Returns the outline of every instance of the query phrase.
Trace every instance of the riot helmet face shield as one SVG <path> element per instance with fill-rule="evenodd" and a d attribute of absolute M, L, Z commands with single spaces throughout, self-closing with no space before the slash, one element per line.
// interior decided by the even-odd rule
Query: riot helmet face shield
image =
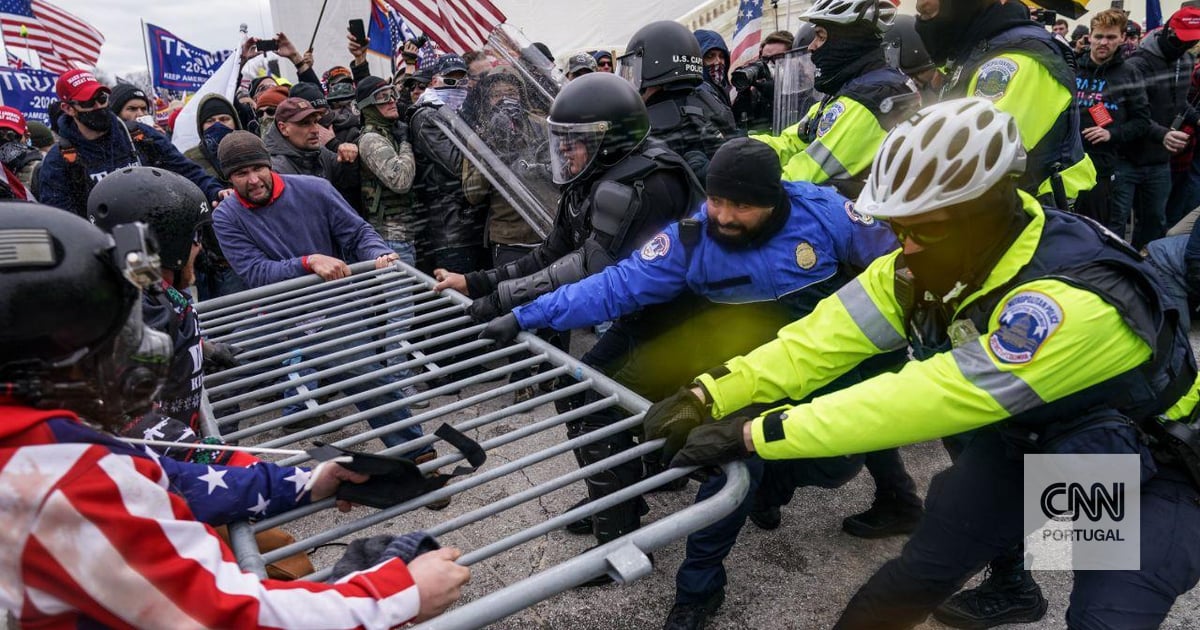
<path fill-rule="evenodd" d="M 774 63 L 774 82 L 772 119 L 772 134 L 779 135 L 785 129 L 799 121 L 820 96 L 815 89 L 816 67 L 807 48 L 794 48 L 776 59 Z"/>
<path fill-rule="evenodd" d="M 549 148 L 553 181 L 560 185 L 570 183 L 588 172 L 599 155 L 610 127 L 610 123 L 606 121 L 587 123 L 557 123 L 548 120 Z"/>
<path fill-rule="evenodd" d="M 628 53 L 618 58 L 617 74 L 631 84 L 634 88 L 640 92 L 641 88 L 642 68 L 643 58 L 640 50 L 634 52 Z"/>
<path fill-rule="evenodd" d="M 129 317 L 108 348 L 103 349 L 89 361 L 85 361 L 84 369 L 90 377 L 98 395 L 94 408 L 85 416 L 102 425 L 111 427 L 132 417 L 148 412 L 165 381 L 173 352 L 172 340 L 167 334 L 150 328 L 143 323 L 141 306 L 137 303 L 131 310 Z"/>

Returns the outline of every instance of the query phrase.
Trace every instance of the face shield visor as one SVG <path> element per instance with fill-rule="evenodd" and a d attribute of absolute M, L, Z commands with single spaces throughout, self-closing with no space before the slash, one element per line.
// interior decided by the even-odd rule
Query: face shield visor
<path fill-rule="evenodd" d="M 617 71 L 618 75 L 630 83 L 634 88 L 640 92 L 641 88 L 642 66 L 643 60 L 640 49 L 639 51 L 628 53 L 618 58 Z"/>
<path fill-rule="evenodd" d="M 549 150 L 553 182 L 560 185 L 574 181 L 588 171 L 599 152 L 610 126 L 610 122 L 604 121 L 589 123 L 557 123 L 548 120 Z"/>
<path fill-rule="evenodd" d="M 777 135 L 803 118 L 818 96 L 814 87 L 816 68 L 811 59 L 811 55 L 805 47 L 791 50 L 777 58 L 773 63 L 774 80 L 772 133 Z"/>

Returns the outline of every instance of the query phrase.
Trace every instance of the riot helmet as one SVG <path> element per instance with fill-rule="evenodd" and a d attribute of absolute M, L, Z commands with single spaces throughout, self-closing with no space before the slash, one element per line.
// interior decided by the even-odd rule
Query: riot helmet
<path fill-rule="evenodd" d="M 915 27 L 916 23 L 916 16 L 906 15 L 898 15 L 890 29 L 884 35 L 884 42 L 885 56 L 890 66 L 899 70 L 909 76 L 913 76 L 936 67 Z"/>
<path fill-rule="evenodd" d="M 151 167 L 129 167 L 108 175 L 95 186 L 88 197 L 87 212 L 89 221 L 109 233 L 116 225 L 141 221 L 149 226 L 156 239 L 163 268 L 178 272 L 188 263 L 193 243 L 198 242 L 197 227 L 210 216 L 206 196 L 193 182 L 173 172 Z"/>
<path fill-rule="evenodd" d="M 703 80 L 703 63 L 699 45 L 694 35 L 682 25 L 673 21 L 655 21 L 641 28 L 631 38 L 626 48 L 626 53 L 618 58 L 618 73 L 640 92 L 649 87 L 672 84 L 687 86 L 699 86 Z"/>
<path fill-rule="evenodd" d="M 566 184 L 590 173 L 596 165 L 611 166 L 633 152 L 649 134 L 649 118 L 646 107 L 638 93 L 626 81 L 615 75 L 607 73 L 591 73 L 569 82 L 553 101 L 548 119 L 549 149 L 554 182 L 558 184 Z"/>
<path fill-rule="evenodd" d="M 128 416 L 147 412 L 165 378 L 173 348 L 169 336 L 142 324 L 138 287 L 152 286 L 158 279 L 158 261 L 152 237 L 144 224 L 134 223 L 117 226 L 111 236 L 76 215 L 35 204 L 0 203 L 0 389 L 23 403 L 42 408 L 68 408 L 101 425 L 115 426 Z"/>

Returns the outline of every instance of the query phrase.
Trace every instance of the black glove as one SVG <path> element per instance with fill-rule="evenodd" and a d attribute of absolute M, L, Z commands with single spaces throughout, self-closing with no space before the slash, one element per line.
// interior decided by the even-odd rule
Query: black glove
<path fill-rule="evenodd" d="M 697 427 L 688 436 L 685 444 L 671 460 L 671 467 L 716 465 L 744 458 L 749 455 L 744 443 L 743 428 L 748 419 L 741 417 L 730 417 L 717 422 Z"/>
<path fill-rule="evenodd" d="M 491 321 L 505 312 L 500 304 L 498 294 L 494 292 L 490 294 L 474 300 L 471 305 L 467 308 L 467 313 L 476 323 L 483 323 Z"/>
<path fill-rule="evenodd" d="M 482 340 L 493 340 L 499 345 L 503 345 L 508 343 L 515 339 L 522 329 L 514 313 L 509 313 L 492 320 L 480 334 L 478 338 Z"/>
<path fill-rule="evenodd" d="M 398 120 L 393 123 L 392 132 L 392 136 L 398 143 L 409 142 L 409 129 L 407 124 L 402 121 Z"/>
<path fill-rule="evenodd" d="M 242 352 L 242 348 L 219 342 L 204 340 L 202 344 L 202 352 L 204 360 L 205 372 L 212 372 L 229 369 L 243 365 L 244 362 L 236 358 L 238 354 Z"/>
<path fill-rule="evenodd" d="M 666 438 L 663 460 L 670 460 L 683 445 L 692 430 L 704 423 L 713 421 L 710 411 L 688 387 L 684 387 L 671 396 L 652 405 L 646 412 L 643 419 L 643 429 L 647 440 Z"/>

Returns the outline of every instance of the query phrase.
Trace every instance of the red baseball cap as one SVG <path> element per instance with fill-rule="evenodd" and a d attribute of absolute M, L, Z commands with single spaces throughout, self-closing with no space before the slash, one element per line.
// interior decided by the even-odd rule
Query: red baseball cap
<path fill-rule="evenodd" d="M 27 133 L 27 126 L 25 118 L 20 111 L 12 107 L 4 106 L 0 106 L 0 128 L 13 130 L 23 136 Z"/>
<path fill-rule="evenodd" d="M 62 74 L 57 81 L 55 88 L 58 98 L 64 102 L 81 102 L 90 100 L 101 90 L 111 92 L 110 88 L 100 83 L 90 71 L 75 69 Z"/>
<path fill-rule="evenodd" d="M 1185 7 L 1175 12 L 1169 20 L 1168 25 L 1174 32 L 1179 40 L 1185 42 L 1189 42 L 1200 41 L 1200 8 L 1192 7 Z"/>

